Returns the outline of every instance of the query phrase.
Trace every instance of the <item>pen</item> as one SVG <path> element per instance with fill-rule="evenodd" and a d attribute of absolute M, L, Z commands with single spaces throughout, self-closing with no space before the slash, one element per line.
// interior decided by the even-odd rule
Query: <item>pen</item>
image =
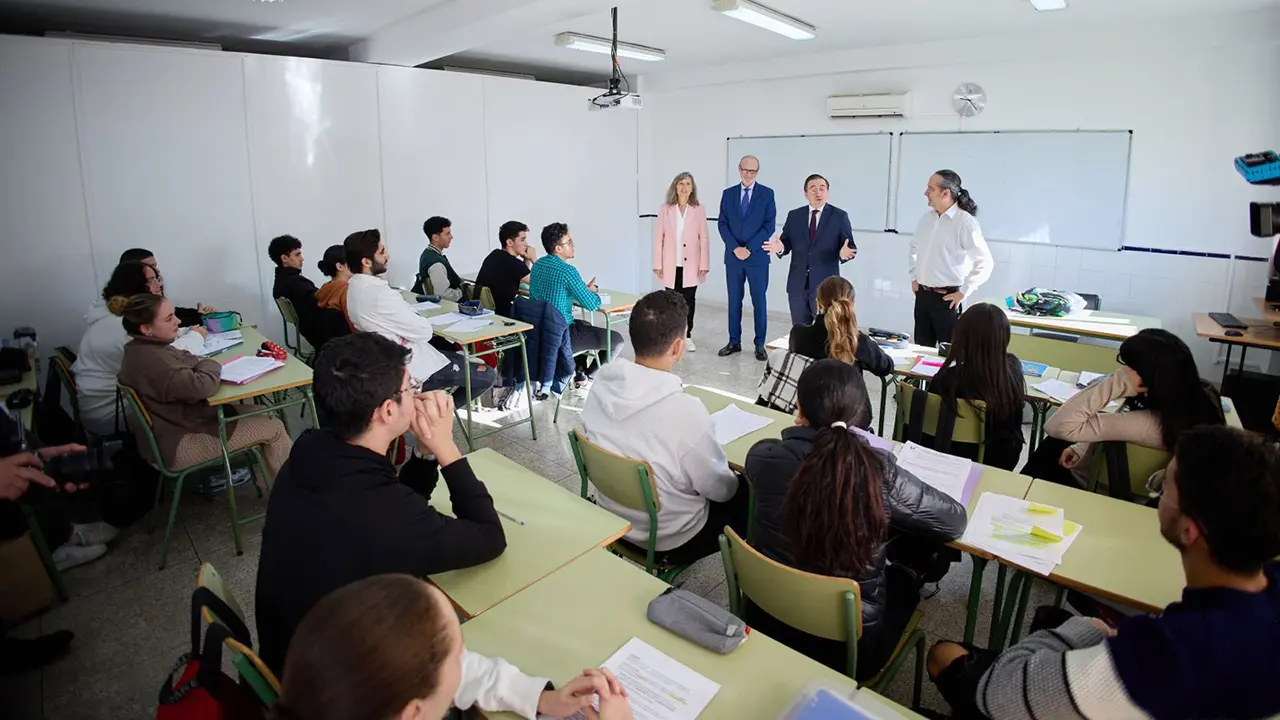
<path fill-rule="evenodd" d="M 494 509 L 500 516 L 509 520 L 510 521 L 515 523 L 520 526 L 525 526 L 524 522 L 501 511 L 501 510 Z"/>

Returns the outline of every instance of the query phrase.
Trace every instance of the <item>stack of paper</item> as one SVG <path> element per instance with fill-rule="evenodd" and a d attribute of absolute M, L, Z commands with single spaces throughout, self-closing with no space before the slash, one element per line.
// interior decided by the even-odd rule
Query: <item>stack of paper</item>
<path fill-rule="evenodd" d="M 1103 374 L 1086 371 L 1080 371 L 1077 383 L 1077 387 L 1083 389 L 1105 376 Z"/>
<path fill-rule="evenodd" d="M 1069 400 L 1080 391 L 1078 388 L 1068 383 L 1054 379 L 1041 381 L 1033 387 L 1055 400 L 1064 403 Z"/>
<path fill-rule="evenodd" d="M 1051 574 L 1082 529 L 1080 524 L 1065 520 L 1063 509 L 994 493 L 983 493 L 970 517 L 962 542 L 981 548 L 1016 565 L 1044 576 Z"/>
<path fill-rule="evenodd" d="M 266 373 L 284 366 L 286 364 L 269 357 L 263 357 L 251 355 L 233 359 L 222 365 L 221 381 L 237 384 L 246 384 L 256 379 Z"/>
<path fill-rule="evenodd" d="M 772 422 L 769 418 L 745 411 L 735 404 L 731 404 L 720 411 L 712 414 L 715 437 L 718 444 L 726 445 L 744 436 L 767 426 Z"/>
<path fill-rule="evenodd" d="M 243 342 L 243 337 L 241 332 L 237 330 L 221 333 L 214 333 L 210 334 L 204 339 L 203 346 L 198 355 L 202 357 L 206 357 L 218 353 Z"/>
<path fill-rule="evenodd" d="M 636 720 L 695 720 L 710 703 L 720 689 L 719 685 L 637 638 L 632 638 L 600 666 L 612 672 L 626 689 L 632 712 Z M 569 720 L 585 720 L 586 714 L 580 711 L 571 716 Z M 547 717 L 540 714 L 539 719 Z"/>
<path fill-rule="evenodd" d="M 457 312 L 448 312 L 426 318 L 430 324 L 436 327 L 440 327 L 445 326 L 467 319 L 467 316 Z"/>
<path fill-rule="evenodd" d="M 927 356 L 920 356 L 911 369 L 911 374 L 926 377 L 934 377 L 941 368 L 944 362 L 944 358 Z"/>
<path fill-rule="evenodd" d="M 910 472 L 923 482 L 942 492 L 963 504 L 963 492 L 972 468 L 972 462 L 967 459 L 938 452 L 908 441 L 900 449 L 897 456 L 898 466 Z"/>
<path fill-rule="evenodd" d="M 440 309 L 441 306 L 439 302 L 425 301 L 410 304 L 410 309 L 416 312 Z"/>
<path fill-rule="evenodd" d="M 469 318 L 453 323 L 446 328 L 450 333 L 459 334 L 466 334 L 475 332 L 494 323 L 491 318 L 480 317 L 478 318 Z"/>

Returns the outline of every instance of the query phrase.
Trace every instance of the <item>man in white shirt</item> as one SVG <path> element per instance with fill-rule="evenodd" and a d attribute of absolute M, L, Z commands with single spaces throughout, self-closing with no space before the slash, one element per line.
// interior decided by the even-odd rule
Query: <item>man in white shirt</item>
<path fill-rule="evenodd" d="M 725 455 L 714 434 L 714 422 L 700 400 L 683 392 L 681 379 L 671 371 L 686 349 L 687 306 L 682 296 L 674 290 L 661 290 L 642 297 L 635 306 L 628 326 L 636 355 L 635 363 L 618 357 L 599 371 L 582 413 L 583 432 L 592 443 L 617 454 L 650 463 L 660 505 L 655 547 L 660 562 L 686 565 L 718 551 L 718 538 L 726 525 L 745 531 L 750 496 L 728 465 Z M 625 540 L 642 549 L 648 548 L 650 525 L 647 513 L 623 508 L 601 492 L 598 496 L 600 506 L 632 522 Z"/>
<path fill-rule="evenodd" d="M 359 331 L 377 333 L 411 349 L 412 353 L 408 367 L 411 378 L 425 390 L 455 388 L 454 399 L 460 405 L 467 401 L 465 383 L 469 372 L 472 398 L 477 398 L 494 384 L 495 375 L 487 366 L 468 363 L 458 352 L 442 353 L 431 345 L 433 330 L 429 321 L 410 308 L 404 297 L 381 277 L 387 270 L 389 255 L 376 228 L 349 234 L 344 243 L 348 266 L 353 274 L 348 283 L 347 298 L 347 311 L 350 322 Z"/>
<path fill-rule="evenodd" d="M 423 231 L 428 239 L 429 243 L 420 256 L 418 282 L 412 290 L 420 293 L 427 286 L 424 280 L 429 282 L 433 294 L 447 300 L 458 302 L 463 300 L 462 279 L 454 270 L 445 254 L 452 241 L 451 221 L 444 217 L 434 216 L 424 222 Z"/>
<path fill-rule="evenodd" d="M 925 194 L 930 208 L 923 216 L 910 243 L 910 274 L 915 301 L 915 324 L 913 342 L 932 347 L 941 342 L 950 342 L 953 329 L 961 310 L 961 303 L 989 279 L 993 269 L 993 258 L 975 216 L 978 208 L 954 171 L 942 169 L 930 177 Z"/>

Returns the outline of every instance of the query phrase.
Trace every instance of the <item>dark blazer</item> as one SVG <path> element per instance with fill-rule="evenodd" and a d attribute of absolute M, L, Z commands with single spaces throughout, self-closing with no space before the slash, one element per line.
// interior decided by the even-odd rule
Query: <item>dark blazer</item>
<path fill-rule="evenodd" d="M 773 189 L 757 183 L 753 187 L 746 217 L 741 214 L 741 183 L 728 188 L 722 192 L 718 221 L 718 228 L 725 245 L 724 259 L 726 263 L 740 263 L 750 266 L 760 266 L 769 264 L 768 253 L 764 252 L 763 245 L 773 234 L 776 227 L 776 207 Z M 739 261 L 732 252 L 739 246 L 748 248 L 751 254 L 746 261 Z"/>
<path fill-rule="evenodd" d="M 989 411 L 986 420 L 986 449 L 983 462 L 987 465 L 1011 471 L 1017 466 L 1025 440 L 1022 431 L 1022 418 L 1025 405 L 1024 401 L 1018 404 L 1014 412 L 1005 417 L 996 417 Z M 961 386 L 950 367 L 938 372 L 928 387 L 930 393 L 959 399 L 982 400 L 982 388 Z M 1020 360 L 1010 352 L 1006 358 L 1008 374 L 1025 397 L 1026 383 Z M 977 445 L 965 443 L 952 443 L 950 454 L 977 459 Z"/>
<path fill-rule="evenodd" d="M 422 576 L 478 565 L 494 559 L 505 550 L 505 535 L 490 495 L 463 458 L 440 471 L 448 487 L 454 518 L 438 513 L 428 501 L 438 482 L 437 463 L 412 456 L 397 476 L 396 468 L 385 456 L 348 443 L 323 429 L 306 431 L 296 440 L 289 458 L 279 472 L 270 497 L 263 530 L 255 596 L 261 659 L 280 677 L 289 643 L 300 621 L 317 602 L 333 590 L 372 575 L 394 573 Z"/>
<path fill-rule="evenodd" d="M 850 247 L 855 248 L 850 218 L 847 212 L 828 203 L 821 212 L 815 238 L 810 242 L 808 232 L 810 209 L 808 205 L 793 210 L 788 213 L 780 238 L 785 248 L 780 257 L 792 256 L 786 288 L 788 293 L 804 292 L 807 282 L 809 287 L 815 288 L 828 277 L 839 274 L 839 265 L 846 261 L 840 259 L 839 253 L 845 241 L 849 241 Z"/>
<path fill-rule="evenodd" d="M 785 534 L 784 507 L 788 486 L 802 462 L 812 450 L 817 429 L 805 425 L 783 429 L 781 440 L 762 440 L 752 447 L 746 458 L 746 470 L 754 491 L 755 514 L 754 547 L 762 553 L 786 565 L 809 571 L 814 569 L 795 565 L 789 538 Z M 947 495 L 925 484 L 909 472 L 898 467 L 890 454 L 876 451 L 885 464 L 886 476 L 883 491 L 891 529 L 941 543 L 957 539 L 963 534 L 967 521 L 966 509 Z M 853 577 L 861 587 L 864 636 L 876 634 L 886 601 L 885 584 L 886 544 L 877 549 L 872 570 L 861 577 Z"/>

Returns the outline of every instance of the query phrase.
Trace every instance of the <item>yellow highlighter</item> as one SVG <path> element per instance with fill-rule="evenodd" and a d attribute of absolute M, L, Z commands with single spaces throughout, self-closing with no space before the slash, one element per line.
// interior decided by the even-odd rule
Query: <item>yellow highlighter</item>
<path fill-rule="evenodd" d="M 1034 502 L 1028 502 L 1027 507 L 1027 512 L 1045 514 L 1053 514 L 1057 513 L 1058 509 L 1054 507 Z"/>

